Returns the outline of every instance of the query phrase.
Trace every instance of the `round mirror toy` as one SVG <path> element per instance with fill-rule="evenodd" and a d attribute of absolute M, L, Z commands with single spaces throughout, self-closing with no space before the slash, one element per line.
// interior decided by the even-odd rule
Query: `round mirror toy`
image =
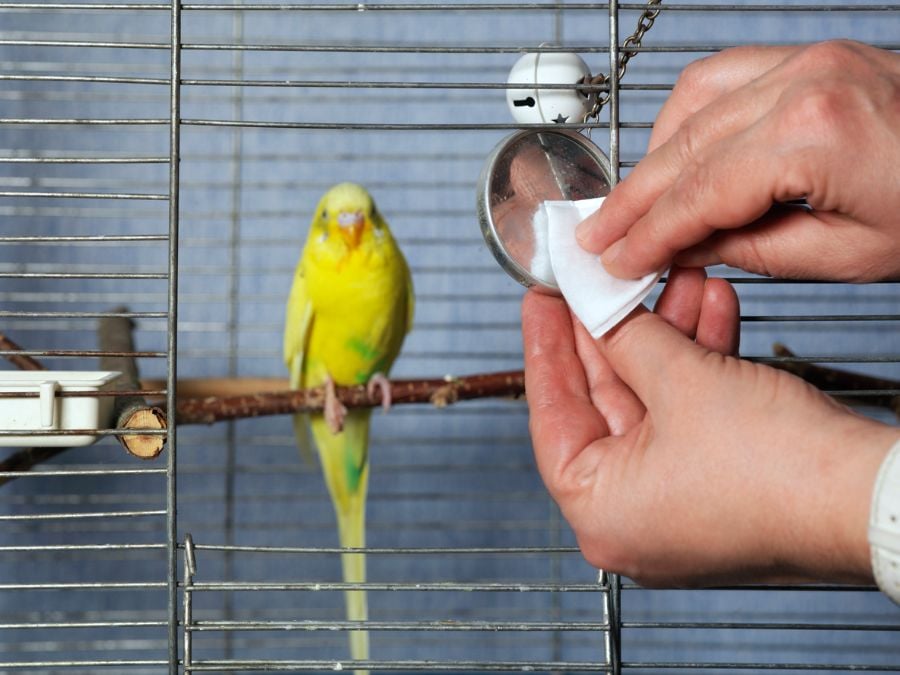
<path fill-rule="evenodd" d="M 601 150 L 582 134 L 572 130 L 542 130 L 517 131 L 497 145 L 486 160 L 478 183 L 477 210 L 482 232 L 490 250 L 503 269 L 516 281 L 527 287 L 558 295 L 560 291 L 550 267 L 546 226 L 541 220 L 541 206 L 546 201 L 579 200 L 606 196 L 610 192 L 611 180 L 608 160 Z"/>
<path fill-rule="evenodd" d="M 619 279 L 607 273 L 598 256 L 582 249 L 576 240 L 577 225 L 599 209 L 613 182 L 609 159 L 585 136 L 573 129 L 550 126 L 514 132 L 491 151 L 481 172 L 477 192 L 477 213 L 484 239 L 499 264 L 515 280 L 526 287 L 564 297 L 572 312 L 594 338 L 599 338 L 618 323 L 648 295 L 661 276 L 660 270 L 632 280 Z M 539 53 L 525 54 L 515 63 L 507 82 L 507 102 L 511 115 L 519 124 L 580 124 L 596 118 L 615 90 L 608 75 L 591 76 L 589 69 L 580 57 L 543 44 Z M 661 0 L 648 0 L 635 31 L 623 44 L 637 48 L 657 17 Z M 635 50 L 621 51 L 615 65 L 614 80 L 620 81 Z"/>

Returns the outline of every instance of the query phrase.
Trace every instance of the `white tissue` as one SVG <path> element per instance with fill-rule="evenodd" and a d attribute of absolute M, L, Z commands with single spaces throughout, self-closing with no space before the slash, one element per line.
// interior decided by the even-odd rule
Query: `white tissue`
<path fill-rule="evenodd" d="M 576 226 L 601 206 L 603 198 L 575 201 L 544 201 L 535 216 L 536 252 L 532 267 L 542 254 L 538 246 L 537 231 L 546 223 L 546 240 L 552 272 L 563 296 L 574 313 L 594 338 L 599 338 L 623 319 L 647 296 L 660 278 L 660 273 L 651 273 L 637 280 L 621 280 L 607 273 L 598 256 L 582 249 L 575 237 Z"/>
<path fill-rule="evenodd" d="M 534 233 L 534 254 L 530 264 L 530 272 L 532 276 L 541 281 L 553 284 L 557 284 L 551 263 L 549 250 L 547 213 L 542 203 L 534 214 L 532 222 Z"/>

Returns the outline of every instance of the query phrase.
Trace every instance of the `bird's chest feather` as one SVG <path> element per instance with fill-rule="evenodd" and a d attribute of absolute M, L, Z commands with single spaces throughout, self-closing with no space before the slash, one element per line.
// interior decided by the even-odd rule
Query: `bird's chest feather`
<path fill-rule="evenodd" d="M 308 386 L 320 383 L 328 373 L 337 383 L 347 385 L 365 383 L 374 372 L 387 372 L 400 349 L 404 334 L 407 296 L 403 268 L 384 256 L 357 254 L 336 264 L 326 261 L 313 266 L 308 277 L 310 299 L 313 306 L 313 316 L 307 357 L 306 382 Z"/>

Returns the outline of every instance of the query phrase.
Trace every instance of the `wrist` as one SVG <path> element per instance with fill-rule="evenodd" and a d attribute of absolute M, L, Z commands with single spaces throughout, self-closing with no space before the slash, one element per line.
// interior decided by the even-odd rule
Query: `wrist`
<path fill-rule="evenodd" d="M 898 430 L 849 412 L 841 416 L 840 424 L 831 427 L 827 440 L 819 436 L 823 451 L 807 482 L 810 509 L 803 516 L 807 544 L 800 552 L 799 568 L 817 580 L 847 583 L 873 584 L 874 580 L 868 532 L 872 498 L 879 470 L 894 443 L 898 441 Z"/>
<path fill-rule="evenodd" d="M 852 452 L 856 457 L 852 473 L 845 477 L 848 493 L 852 501 L 848 501 L 846 517 L 843 522 L 843 539 L 848 562 L 849 581 L 871 584 L 874 580 L 872 565 L 871 548 L 869 541 L 869 528 L 873 496 L 879 471 L 892 448 L 899 438 L 897 429 L 868 420 L 862 419 L 861 429 L 852 436 L 856 443 L 848 443 L 844 448 L 844 452 Z"/>

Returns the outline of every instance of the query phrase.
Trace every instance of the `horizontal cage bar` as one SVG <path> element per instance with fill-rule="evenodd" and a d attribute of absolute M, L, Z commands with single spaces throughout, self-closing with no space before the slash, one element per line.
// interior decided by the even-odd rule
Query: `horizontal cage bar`
<path fill-rule="evenodd" d="M 371 631 L 456 632 L 548 632 L 564 630 L 571 631 L 604 631 L 609 629 L 609 624 L 605 622 L 582 622 L 560 621 L 543 622 L 481 621 L 379 621 L 375 620 L 355 621 L 320 621 L 303 620 L 299 621 L 196 621 L 184 627 L 187 632 L 290 631 L 346 631 L 363 629 Z"/>
<path fill-rule="evenodd" d="M 466 548 L 455 547 L 437 548 L 379 548 L 369 547 L 356 549 L 331 547 L 258 547 L 227 545 L 194 544 L 193 548 L 197 551 L 212 551 L 228 553 L 279 553 L 302 554 L 335 554 L 353 551 L 363 552 L 370 555 L 385 554 L 409 554 L 442 555 L 446 554 L 469 555 L 501 554 L 514 555 L 563 553 L 580 554 L 580 549 L 573 547 L 550 547 Z M 179 544 L 179 549 L 184 549 L 184 544 Z"/>
<path fill-rule="evenodd" d="M 504 672 L 517 671 L 523 672 L 544 671 L 552 672 L 557 671 L 611 672 L 609 665 L 593 662 L 499 662 L 477 661 L 349 661 L 343 662 L 315 660 L 306 661 L 206 661 L 191 661 L 191 669 L 196 671 L 235 672 L 260 668 L 269 671 L 302 671 L 360 669 L 379 671 L 383 670 L 412 671 L 420 670 L 433 671 L 447 671 L 462 670 L 491 672 L 496 671 Z"/>
<path fill-rule="evenodd" d="M 609 10 L 609 3 L 567 3 L 563 5 L 552 3 L 527 2 L 493 3 L 433 3 L 425 4 L 403 3 L 381 3 L 357 2 L 355 3 L 307 4 L 236 3 L 232 5 L 212 3 L 208 4 L 183 4 L 183 11 L 276 11 L 335 12 L 365 12 L 369 11 L 402 12 L 422 12 L 449 11 L 470 12 L 474 11 L 497 12 L 530 11 L 555 12 L 562 10 L 576 11 L 581 10 L 592 11 Z M 895 11 L 897 7 L 891 4 L 837 4 L 833 5 L 817 4 L 780 5 L 775 4 L 693 4 L 661 5 L 655 8 L 667 12 L 791 12 L 795 13 L 814 12 L 874 12 Z M 619 10 L 644 10 L 646 5 L 632 3 L 618 4 Z"/>
<path fill-rule="evenodd" d="M 193 592 L 228 591 L 252 592 L 265 591 L 340 591 L 349 590 L 451 592 L 460 591 L 534 593 L 568 593 L 575 592 L 606 593 L 607 589 L 599 584 L 525 582 L 521 583 L 510 583 L 492 582 L 488 583 L 440 582 L 403 583 L 399 582 L 370 582 L 356 583 L 334 582 L 287 582 L 283 583 L 271 582 L 262 583 L 246 582 L 197 582 L 181 585 Z"/>

